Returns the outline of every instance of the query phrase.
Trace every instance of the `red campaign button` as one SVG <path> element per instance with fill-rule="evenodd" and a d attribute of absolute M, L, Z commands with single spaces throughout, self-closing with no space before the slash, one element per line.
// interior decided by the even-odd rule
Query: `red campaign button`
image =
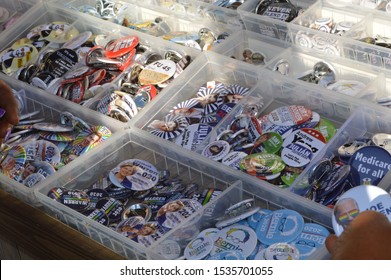
<path fill-rule="evenodd" d="M 149 96 L 150 96 L 151 100 L 156 97 L 157 93 L 157 90 L 155 86 L 151 85 L 144 85 L 146 86 L 142 86 L 138 91 L 138 92 L 142 92 L 143 91 L 148 92 Z"/>
<path fill-rule="evenodd" d="M 96 61 L 97 58 L 105 57 L 105 49 L 100 46 L 96 46 L 92 48 L 91 48 L 85 58 L 85 64 L 88 66 L 93 66 Z"/>
<path fill-rule="evenodd" d="M 133 49 L 131 52 L 125 55 L 126 56 L 126 60 L 123 62 L 119 68 L 120 71 L 124 71 L 125 69 L 129 67 L 132 62 L 133 56 L 135 55 L 136 51 L 136 49 Z"/>
<path fill-rule="evenodd" d="M 284 126 L 288 126 L 299 125 L 309 120 L 312 116 L 312 110 L 304 106 L 300 105 L 292 105 L 288 106 L 283 106 L 278 108 L 271 112 L 268 116 L 268 120 L 272 122 L 274 124 Z"/>
<path fill-rule="evenodd" d="M 324 135 L 320 132 L 314 129 L 308 128 L 303 128 L 300 130 L 304 131 L 315 138 L 323 142 L 324 143 L 328 142 L 327 141 Z"/>
<path fill-rule="evenodd" d="M 104 69 L 99 69 L 93 73 L 88 77 L 89 83 L 91 87 L 97 85 L 99 85 L 101 81 L 105 78 L 106 74 L 106 70 Z"/>
<path fill-rule="evenodd" d="M 84 95 L 85 89 L 83 80 L 78 82 L 74 83 L 69 90 L 70 90 L 70 98 L 73 102 L 78 104 L 79 103 L 82 101 Z"/>
<path fill-rule="evenodd" d="M 139 41 L 138 37 L 132 36 L 128 36 L 117 40 L 110 43 L 105 47 L 106 53 L 106 57 L 109 58 L 116 58 L 124 55 L 130 52 L 135 49 L 136 46 L 138 45 Z"/>

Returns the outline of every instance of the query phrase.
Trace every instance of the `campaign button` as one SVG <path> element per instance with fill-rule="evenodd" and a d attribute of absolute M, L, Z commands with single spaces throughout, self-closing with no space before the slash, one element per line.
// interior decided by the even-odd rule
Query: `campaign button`
<path fill-rule="evenodd" d="M 302 216 L 297 212 L 292 210 L 286 209 L 283 209 L 274 211 L 270 214 L 266 215 L 258 225 L 256 230 L 258 239 L 262 243 L 267 245 L 271 245 L 275 243 L 286 242 L 290 242 L 296 239 L 302 231 L 304 227 L 304 220 Z"/>
<path fill-rule="evenodd" d="M 208 260 L 246 260 L 246 256 L 240 251 L 238 250 L 226 250 L 212 255 L 206 258 Z"/>
<path fill-rule="evenodd" d="M 325 138 L 327 142 L 331 140 L 332 137 L 336 134 L 337 130 L 334 124 L 330 121 L 324 118 L 320 118 L 318 125 L 313 129 L 317 130 L 322 133 L 322 134 Z"/>
<path fill-rule="evenodd" d="M 309 148 L 307 146 L 299 144 L 293 143 L 291 143 L 282 149 L 281 154 L 281 158 L 286 165 L 293 167 L 303 167 L 307 165 L 311 160 L 313 158 L 313 154 Z"/>
<path fill-rule="evenodd" d="M 136 216 L 142 216 L 147 223 L 150 219 L 152 215 L 152 211 L 150 207 L 148 205 L 141 203 L 137 203 L 139 204 L 134 204 L 125 209 L 122 215 L 122 219 L 125 220 L 131 217 Z"/>
<path fill-rule="evenodd" d="M 377 185 L 381 180 L 387 173 L 391 168 L 391 156 L 389 152 L 383 148 L 376 146 L 366 146 L 358 150 L 350 157 L 349 161 L 349 165 L 357 171 L 359 175 L 360 180 L 360 184 Z"/>
<path fill-rule="evenodd" d="M 170 114 L 170 115 L 165 116 L 164 120 L 153 120 L 148 126 L 148 127 L 153 129 L 149 132 L 153 135 L 160 137 L 164 139 L 173 139 L 177 137 L 185 131 L 189 124 L 187 120 L 183 117 L 178 115 L 176 116 Z"/>
<path fill-rule="evenodd" d="M 322 149 L 323 149 L 326 143 L 326 140 L 322 133 L 314 129 L 308 128 L 303 128 L 293 132 L 293 133 L 284 140 L 283 146 L 286 147 L 289 145 L 294 144 L 299 144 L 299 145 L 307 147 L 311 152 L 314 158 Z"/>
<path fill-rule="evenodd" d="M 287 126 L 299 125 L 309 120 L 312 116 L 312 110 L 304 106 L 298 105 L 291 105 L 289 106 L 283 106 L 278 108 L 273 111 L 268 115 L 268 119 L 273 123 L 278 125 Z"/>
<path fill-rule="evenodd" d="M 384 190 L 378 187 L 371 185 L 359 185 L 345 192 L 338 200 L 334 207 L 332 218 L 332 222 L 333 228 L 337 236 L 341 234 L 354 218 L 358 216 L 362 212 L 368 210 L 376 211 L 383 214 L 391 221 L 391 195 Z"/>
<path fill-rule="evenodd" d="M 254 148 L 256 151 L 268 153 L 273 154 L 275 154 L 279 152 L 283 144 L 283 139 L 278 133 L 274 132 L 267 132 L 263 134 L 255 141 L 254 146 Z"/>
<path fill-rule="evenodd" d="M 77 36 L 76 36 L 67 42 L 63 44 L 62 48 L 66 48 L 75 50 L 76 49 L 83 45 L 86 41 L 87 42 L 92 35 L 92 32 L 88 31 L 81 33 Z"/>
<path fill-rule="evenodd" d="M 201 236 L 203 237 L 198 237 L 194 239 L 185 247 L 184 254 L 185 258 L 189 260 L 199 260 L 205 258 L 211 251 L 214 245 L 213 246 L 213 241 L 210 237 L 206 236 Z"/>
<path fill-rule="evenodd" d="M 248 225 L 253 229 L 256 230 L 258 223 L 260 223 L 266 215 L 267 215 L 273 212 L 272 211 L 267 209 L 260 209 L 260 210 L 253 214 L 247 218 Z"/>
<path fill-rule="evenodd" d="M 73 209 L 73 210 L 80 211 L 80 212 L 86 210 L 90 205 L 90 200 L 88 196 L 85 192 L 77 190 L 65 190 L 58 201 L 66 206 L 67 206 Z"/>
<path fill-rule="evenodd" d="M 266 248 L 264 255 L 266 260 L 298 260 L 300 257 L 300 253 L 298 249 L 294 246 L 290 244 L 286 243 L 276 243 L 271 245 L 269 246 L 271 247 Z"/>
<path fill-rule="evenodd" d="M 68 49 L 63 48 L 55 51 L 49 55 L 47 59 L 45 60 L 44 69 L 48 72 L 52 73 L 56 78 L 62 77 L 66 72 L 72 69 L 74 65 L 78 62 L 78 56 L 76 52 L 74 50 Z"/>
<path fill-rule="evenodd" d="M 243 152 L 238 151 L 235 151 L 231 152 L 224 157 L 221 162 L 223 163 L 223 164 L 235 169 L 240 170 L 240 162 L 241 162 L 243 158 L 244 158 L 249 155 L 248 154 Z"/>
<path fill-rule="evenodd" d="M 189 150 L 195 151 L 199 146 L 206 138 L 212 130 L 212 126 L 205 124 L 191 124 L 193 125 L 189 125 L 186 129 L 180 136 L 175 139 L 175 142 L 179 145 Z"/>
<path fill-rule="evenodd" d="M 188 218 L 197 211 L 202 208 L 201 203 L 192 199 L 178 199 L 180 200 L 175 200 L 168 203 L 161 207 L 158 211 L 156 215 L 156 219 L 158 223 L 166 228 L 170 229 L 175 227 L 180 223 Z"/>
<path fill-rule="evenodd" d="M 44 180 L 45 178 L 42 174 L 38 173 L 34 173 L 30 175 L 23 181 L 23 185 L 24 185 L 30 188 L 39 183 L 39 182 Z"/>
<path fill-rule="evenodd" d="M 216 161 L 222 160 L 230 151 L 231 147 L 228 142 L 221 140 L 217 141 L 214 141 L 208 144 L 203 150 L 201 154 L 204 156 Z"/>
<path fill-rule="evenodd" d="M 162 256 L 166 259 L 173 260 L 179 258 L 181 255 L 181 247 L 177 241 L 171 240 L 166 239 L 158 244 L 156 247 L 156 252 Z"/>
<path fill-rule="evenodd" d="M 262 130 L 263 133 L 270 132 L 275 132 L 277 133 L 284 139 L 289 136 L 292 132 L 294 127 L 292 126 L 285 126 L 277 125 L 273 123 L 268 119 L 268 115 L 264 115 L 264 116 L 260 118 L 260 119 Z"/>
<path fill-rule="evenodd" d="M 280 156 L 272 154 L 262 153 L 256 153 L 258 154 L 253 154 L 243 158 L 240 164 L 240 169 L 251 175 L 256 176 L 263 176 L 274 175 L 281 172 L 285 167 L 285 165 Z"/>
<path fill-rule="evenodd" d="M 148 65 L 142 70 L 141 71 L 138 77 L 139 81 L 141 85 L 148 85 L 150 84 L 155 85 L 160 84 L 166 81 L 172 77 L 175 73 L 176 69 L 176 65 L 175 62 L 165 59 L 167 60 L 159 60 L 152 63 Z"/>
<path fill-rule="evenodd" d="M 339 147 L 337 151 L 338 151 L 338 154 L 342 157 L 349 157 L 353 155 L 356 151 L 363 147 L 365 147 L 371 145 L 371 139 L 365 138 L 357 138 L 352 142 L 346 143 Z"/>
<path fill-rule="evenodd" d="M 113 198 L 101 198 L 96 204 L 96 209 L 99 209 L 104 211 L 110 220 L 110 223 L 118 222 L 121 219 L 123 211 L 125 210 L 123 205 L 120 201 Z"/>
<path fill-rule="evenodd" d="M 109 172 L 109 178 L 112 183 L 118 187 L 127 188 L 137 191 L 147 190 L 151 188 L 156 185 L 159 179 L 159 173 L 154 165 L 146 161 L 137 159 L 130 159 L 122 162 Z"/>
<path fill-rule="evenodd" d="M 117 225 L 115 230 L 119 233 L 130 239 L 136 240 L 140 229 L 142 228 L 145 223 L 145 221 L 142 217 L 138 216 L 134 216 L 122 221 Z"/>
<path fill-rule="evenodd" d="M 252 253 L 255 248 L 257 244 L 257 238 L 256 234 L 253 229 L 247 226 L 239 225 L 232 225 L 220 230 L 214 237 L 214 246 L 211 252 L 211 256 L 220 253 L 224 251 L 238 251 L 242 253 L 246 258 Z"/>
<path fill-rule="evenodd" d="M 326 228 L 318 224 L 312 223 L 305 223 L 303 230 L 300 234 L 295 240 L 291 242 L 299 251 L 300 255 L 300 259 L 306 259 L 320 247 L 324 246 L 326 239 L 330 233 Z"/>
<path fill-rule="evenodd" d="M 391 136 L 390 134 L 382 133 L 377 133 L 373 135 L 372 140 L 375 145 L 383 148 L 389 152 L 391 152 Z"/>
<path fill-rule="evenodd" d="M 84 211 L 82 214 L 93 220 L 105 226 L 108 226 L 109 224 L 109 219 L 104 211 L 99 209 L 91 209 Z"/>

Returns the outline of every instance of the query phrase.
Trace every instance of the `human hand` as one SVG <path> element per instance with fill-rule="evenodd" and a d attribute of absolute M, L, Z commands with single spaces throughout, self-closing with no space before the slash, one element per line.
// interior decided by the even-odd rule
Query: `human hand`
<path fill-rule="evenodd" d="M 6 111 L 3 117 L 0 118 L 0 145 L 2 140 L 6 135 L 8 128 L 12 125 L 17 125 L 19 121 L 18 114 L 18 105 L 17 101 L 12 92 L 10 88 L 5 82 L 0 80 L 0 108 L 2 108 Z"/>
<path fill-rule="evenodd" d="M 391 223 L 384 214 L 373 211 L 364 211 L 357 216 L 342 233 L 339 237 L 338 237 L 333 234 L 326 239 L 326 246 L 331 255 L 331 259 L 342 260 L 391 260 Z"/>

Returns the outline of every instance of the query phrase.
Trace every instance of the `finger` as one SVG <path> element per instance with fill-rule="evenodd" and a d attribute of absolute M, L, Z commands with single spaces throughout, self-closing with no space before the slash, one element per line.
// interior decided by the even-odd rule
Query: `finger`
<path fill-rule="evenodd" d="M 326 239 L 325 244 L 327 249 L 331 255 L 333 255 L 335 251 L 337 242 L 338 241 L 338 237 L 335 235 L 334 234 L 330 234 Z"/>

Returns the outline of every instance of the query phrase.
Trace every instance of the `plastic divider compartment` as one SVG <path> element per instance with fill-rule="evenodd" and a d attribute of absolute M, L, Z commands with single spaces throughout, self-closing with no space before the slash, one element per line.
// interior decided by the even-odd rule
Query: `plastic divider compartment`
<path fill-rule="evenodd" d="M 24 90 L 26 96 L 25 98 L 27 111 L 23 113 L 40 110 L 41 114 L 40 115 L 45 117 L 45 122 L 51 122 L 60 123 L 60 113 L 67 111 L 93 125 L 103 125 L 107 127 L 112 131 L 112 136 L 124 130 L 124 127 L 112 122 L 111 119 L 102 115 L 87 109 L 81 110 L 79 106 L 70 102 L 61 100 L 58 97 L 49 95 L 41 90 L 6 76 L 4 74 L 0 74 L 0 78 L 8 84 L 12 88 L 16 90 Z M 83 164 L 83 159 L 85 155 L 83 155 L 63 167 L 54 174 L 30 188 L 16 181 L 11 179 L 7 175 L 0 174 L 0 187 L 19 199 L 31 205 L 35 206 L 39 204 L 37 199 L 33 191 L 37 188 L 50 184 L 50 180 L 56 180 L 57 177 L 71 169 L 76 168 Z M 109 143 L 110 138 L 105 141 L 87 153 L 87 154 L 92 153 L 111 145 Z"/>
<path fill-rule="evenodd" d="M 380 38 L 385 37 L 389 43 L 391 36 L 391 31 L 389 27 L 390 18 L 386 16 L 374 15 L 369 15 L 362 21 L 348 32 L 347 32 L 342 41 L 343 52 L 345 57 L 375 66 L 388 69 L 391 69 L 391 51 L 388 47 L 383 47 L 368 43 L 359 41 L 361 39 L 368 37 L 376 38 L 377 34 Z"/>
<path fill-rule="evenodd" d="M 385 108 L 380 108 L 376 105 L 371 104 L 364 106 L 360 106 L 356 108 L 351 116 L 340 129 L 340 131 L 324 151 L 324 153 L 320 154 L 308 167 L 304 173 L 303 171 L 301 178 L 298 178 L 295 183 L 290 189 L 290 191 L 299 195 L 303 195 L 308 188 L 308 176 L 309 170 L 323 158 L 327 158 L 331 159 L 334 155 L 338 157 L 338 148 L 346 143 L 350 143 L 359 138 L 370 138 L 377 133 L 384 133 L 391 134 L 391 122 L 389 119 L 389 109 Z M 390 185 L 391 172 L 388 171 L 379 183 L 378 186 L 388 191 L 391 190 Z M 321 207 L 328 208 L 325 205 Z M 374 168 L 372 171 L 376 171 Z"/>
<path fill-rule="evenodd" d="M 121 162 L 128 159 L 139 159 L 147 161 L 156 166 L 157 170 L 168 169 L 171 175 L 170 178 L 178 178 L 182 179 L 184 183 L 196 183 L 200 186 L 200 190 L 211 188 L 223 190 L 227 189 L 236 179 L 232 175 L 222 173 L 219 168 L 208 162 L 197 161 L 190 155 L 182 151 L 172 149 L 164 143 L 161 143 L 149 135 L 143 136 L 128 130 L 114 136 L 111 140 L 110 146 L 100 150 L 99 153 L 90 154 L 86 156 L 82 164 L 79 164 L 79 168 L 70 169 L 67 173 L 63 173 L 48 184 L 36 190 L 36 195 L 43 207 L 44 211 L 78 230 L 116 252 L 130 259 L 145 259 L 148 248 L 143 245 L 132 240 L 99 223 L 89 219 L 85 216 L 60 203 L 53 200 L 47 196 L 48 191 L 54 187 L 83 190 L 89 187 L 100 178 L 100 176 L 116 167 Z M 128 205 L 135 203 L 132 198 Z M 171 231 L 165 234 L 170 234 Z"/>
<path fill-rule="evenodd" d="M 344 32 L 340 35 L 318 30 L 310 27 L 311 24 L 314 24 L 316 19 L 331 18 L 333 23 L 337 24 L 341 22 L 349 22 L 353 24 L 359 23 L 366 15 L 361 11 L 357 9 L 355 11 L 352 7 L 346 8 L 337 7 L 326 2 L 318 1 L 316 3 L 307 9 L 304 13 L 300 15 L 289 24 L 289 29 L 291 30 L 293 43 L 299 46 L 326 53 L 332 55 L 341 55 L 340 40 L 340 36 L 344 36 Z"/>
<path fill-rule="evenodd" d="M 142 5 L 145 3 L 138 3 L 134 4 L 129 1 L 119 1 L 119 3 L 127 7 L 116 17 L 108 20 L 121 25 L 123 24 L 123 18 L 125 18 L 131 23 L 138 23 L 150 21 L 155 21 L 156 18 L 162 18 L 166 23 L 160 31 L 155 33 L 146 31 L 145 33 L 155 36 L 161 36 L 168 32 L 179 31 L 196 32 L 197 34 L 200 29 L 205 27 L 210 29 L 217 36 L 223 33 L 230 33 L 240 28 L 232 29 L 225 26 L 227 25 L 216 22 L 201 19 L 195 20 L 191 20 L 180 14 L 176 14 L 171 11 L 160 9 L 152 10 L 150 6 Z M 96 1 L 88 1 L 76 0 L 63 6 L 71 9 L 79 7 L 87 4 L 93 7 Z M 54 2 L 58 5 L 62 5 L 58 2 Z"/>
<path fill-rule="evenodd" d="M 285 43 L 277 39 L 259 34 L 251 31 L 244 30 L 242 31 L 238 31 L 234 33 L 214 48 L 213 49 L 214 52 L 225 55 L 226 56 L 233 57 L 240 61 L 244 61 L 243 52 L 246 49 L 251 49 L 253 53 L 258 52 L 262 54 L 265 58 L 264 62 L 266 63 L 284 51 L 289 44 L 285 42 Z M 263 67 L 265 64 L 258 64 L 257 66 Z"/>
<path fill-rule="evenodd" d="M 262 34 L 266 36 L 273 37 L 285 41 L 291 41 L 288 28 L 289 23 L 271 18 L 267 16 L 259 15 L 255 13 L 255 9 L 260 2 L 260 0 L 248 0 L 238 8 L 238 13 L 240 14 L 246 29 L 254 32 Z M 312 0 L 306 0 L 302 1 L 295 1 L 293 4 L 297 7 L 304 9 L 308 8 L 315 2 Z"/>
<path fill-rule="evenodd" d="M 198 227 L 200 231 L 209 228 L 214 228 L 216 223 L 222 218 L 225 209 L 245 199 L 254 199 L 255 205 L 265 209 L 276 210 L 285 208 L 294 210 L 298 212 L 303 216 L 306 223 L 312 222 L 325 226 L 331 232 L 333 232 L 331 223 L 332 211 L 324 207 L 319 207 L 319 205 L 313 205 L 310 201 L 306 201 L 299 197 L 291 193 L 275 188 L 256 186 L 247 182 L 237 182 L 228 188 L 228 189 L 209 205 L 207 205 L 203 212 L 200 211 L 201 218 L 195 223 L 190 220 L 183 224 L 168 235 L 151 246 L 149 252 L 150 254 L 149 259 L 169 259 L 160 253 L 162 248 L 166 247 L 169 243 L 174 242 L 178 243 L 181 249 L 181 257 L 178 259 L 184 259 L 183 253 L 186 246 L 195 236 L 188 238 L 183 237 L 184 231 Z M 324 246 L 314 252 L 308 259 L 328 259 L 328 253 Z"/>
<path fill-rule="evenodd" d="M 361 106 L 359 102 L 354 102 L 351 97 L 335 95 L 331 94 L 326 90 L 302 84 L 299 80 L 287 79 L 279 74 L 263 69 L 259 73 L 259 80 L 256 86 L 252 90 L 250 95 L 246 100 L 261 100 L 264 104 L 260 112 L 261 117 L 266 114 L 281 106 L 298 105 L 305 106 L 318 113 L 322 119 L 324 118 L 332 122 L 337 130 L 341 129 L 349 118 L 355 109 Z M 235 107 L 209 135 L 198 147 L 197 152 L 200 154 L 210 141 L 214 141 L 219 134 L 228 128 L 233 121 L 237 113 L 241 111 L 241 106 L 247 103 L 245 99 L 236 107 Z M 268 181 L 261 180 L 244 172 L 230 169 L 232 173 L 238 174 L 239 173 L 244 174 L 236 176 L 244 176 L 242 180 L 254 179 L 254 184 L 261 185 L 268 185 L 272 188 L 279 188 Z M 318 157 L 324 154 L 330 142 L 332 144 L 337 134 L 326 143 L 326 144 L 311 161 L 316 161 Z M 293 185 L 299 180 L 301 176 L 311 164 L 310 162 L 295 181 Z"/>
<path fill-rule="evenodd" d="M 81 32 L 85 31 L 89 31 L 107 34 L 111 33 L 116 35 L 113 37 L 136 36 L 139 38 L 140 44 L 150 46 L 152 51 L 160 54 L 164 59 L 164 55 L 167 51 L 172 50 L 184 56 L 188 54 L 191 58 L 191 62 L 189 68 L 194 62 L 194 61 L 201 52 L 193 48 L 182 46 L 173 42 L 168 41 L 128 28 L 122 27 L 113 23 L 107 22 L 104 29 L 101 28 L 101 20 L 83 15 L 80 15 L 81 18 L 75 22 L 73 26 Z M 123 77 L 132 67 L 135 63 L 133 58 L 133 61 L 128 68 L 123 71 L 117 78 L 106 86 L 102 86 L 100 91 L 93 97 L 86 102 L 84 107 L 86 107 L 95 110 L 100 99 L 109 94 L 114 90 L 120 89 L 120 82 Z M 155 98 L 137 113 L 147 111 L 150 103 L 154 103 L 157 98 Z M 118 120 L 112 119 L 113 121 L 129 127 L 133 119 L 126 123 L 124 123 Z M 186 67 L 183 72 L 176 78 L 173 80 L 181 80 L 183 75 L 188 71 Z M 157 96 L 165 95 L 166 89 L 163 89 Z M 74 66 L 76 70 L 80 63 Z"/>
<path fill-rule="evenodd" d="M 357 81 L 366 84 L 364 88 L 356 92 L 354 96 L 352 92 L 348 91 L 346 94 L 326 88 L 326 90 L 338 95 L 343 95 L 366 100 L 375 103 L 376 98 L 381 97 L 385 94 L 379 90 L 379 84 L 385 83 L 383 77 L 375 70 L 364 64 L 358 64 L 353 61 L 339 57 L 335 57 L 330 56 L 324 59 L 293 47 L 282 53 L 267 64 L 265 68 L 273 71 L 278 63 L 283 61 L 289 63 L 289 69 L 287 75 L 281 75 L 285 77 L 296 79 L 312 72 L 314 65 L 318 62 L 325 62 L 332 67 L 336 77 L 336 82 L 343 80 L 348 81 Z M 305 83 L 318 88 L 322 88 L 322 86 L 308 82 L 299 80 L 300 82 Z M 277 70 L 276 73 L 280 74 Z"/>
<path fill-rule="evenodd" d="M 143 1 L 143 5 L 152 5 L 160 8 L 166 10 L 175 11 L 175 13 L 182 14 L 187 17 L 191 17 L 195 20 L 202 18 L 207 19 L 237 27 L 243 28 L 240 15 L 237 10 L 227 8 L 218 6 L 213 4 L 214 0 L 187 1 L 175 0 L 176 1 L 153 0 L 146 0 L 148 1 Z M 127 0 L 131 2 L 135 2 L 135 0 Z"/>
<path fill-rule="evenodd" d="M 143 110 L 141 114 L 138 114 L 132 124 L 132 128 L 138 128 L 148 130 L 147 125 L 155 119 L 160 120 L 164 118 L 174 106 L 181 102 L 189 99 L 195 97 L 199 88 L 209 81 L 218 81 L 227 84 L 239 84 L 242 86 L 250 88 L 256 84 L 258 78 L 257 73 L 258 67 L 245 63 L 240 63 L 220 54 L 212 52 L 205 52 L 200 54 L 194 62 L 181 74 L 181 78 L 173 81 L 164 91 L 164 95 L 158 95 L 155 99 L 155 101 L 148 104 L 148 110 Z M 173 147 L 179 147 L 175 143 L 171 143 Z"/>

